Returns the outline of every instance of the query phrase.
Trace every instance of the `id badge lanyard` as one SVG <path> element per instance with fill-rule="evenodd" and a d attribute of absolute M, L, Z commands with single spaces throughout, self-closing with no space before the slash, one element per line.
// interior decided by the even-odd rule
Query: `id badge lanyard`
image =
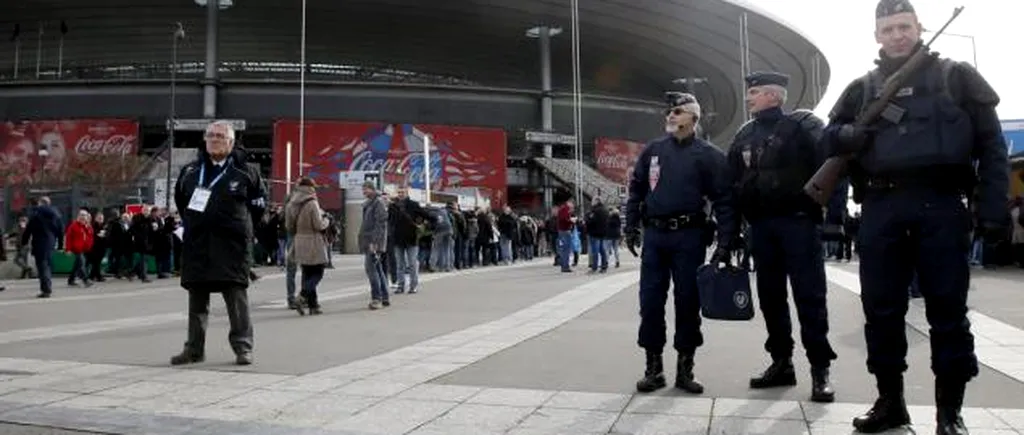
<path fill-rule="evenodd" d="M 212 190 L 214 186 L 218 183 L 228 170 L 231 163 L 231 157 L 224 162 L 223 169 L 211 182 L 209 186 L 205 187 L 206 190 Z M 203 185 L 205 180 L 205 170 L 206 166 L 205 164 L 201 166 L 199 177 L 199 187 L 204 189 Z"/>

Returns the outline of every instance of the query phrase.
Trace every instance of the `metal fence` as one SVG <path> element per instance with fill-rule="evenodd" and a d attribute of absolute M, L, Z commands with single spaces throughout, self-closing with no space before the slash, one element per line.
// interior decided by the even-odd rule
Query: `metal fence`
<path fill-rule="evenodd" d="M 94 211 L 101 210 L 108 213 L 113 209 L 122 210 L 126 204 L 145 203 L 153 195 L 151 183 L 145 180 L 113 184 L 20 184 L 3 186 L 0 190 L 0 228 L 8 230 L 13 226 L 19 216 L 25 215 L 29 207 L 33 205 L 37 199 L 43 196 L 49 197 L 53 206 L 59 211 L 65 220 L 74 215 L 77 209 L 86 208 Z"/>

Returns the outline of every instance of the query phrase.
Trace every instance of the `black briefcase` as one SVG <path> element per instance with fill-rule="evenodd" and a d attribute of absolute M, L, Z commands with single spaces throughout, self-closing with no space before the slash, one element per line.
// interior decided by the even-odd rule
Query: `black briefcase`
<path fill-rule="evenodd" d="M 699 294 L 702 316 L 707 319 L 733 321 L 748 321 L 754 318 L 753 301 L 749 278 L 749 272 L 744 269 L 731 265 L 720 268 L 712 264 L 706 264 L 699 267 L 697 273 L 697 285 Z"/>

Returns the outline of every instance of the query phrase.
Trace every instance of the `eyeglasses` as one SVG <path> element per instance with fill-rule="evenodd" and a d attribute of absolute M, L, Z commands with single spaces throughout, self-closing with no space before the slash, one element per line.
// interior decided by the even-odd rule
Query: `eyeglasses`
<path fill-rule="evenodd" d="M 215 132 L 208 132 L 205 134 L 205 138 L 210 139 L 228 139 L 229 137 L 227 134 Z"/>
<path fill-rule="evenodd" d="M 665 109 L 664 113 L 667 116 L 671 114 L 672 115 L 679 116 L 686 112 L 681 108 L 677 107 L 675 108 Z"/>

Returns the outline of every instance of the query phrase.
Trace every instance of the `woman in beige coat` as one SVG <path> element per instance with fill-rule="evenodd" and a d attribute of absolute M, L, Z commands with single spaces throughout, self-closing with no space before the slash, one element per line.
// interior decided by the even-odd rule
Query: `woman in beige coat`
<path fill-rule="evenodd" d="M 288 254 L 301 269 L 301 289 L 298 301 L 295 305 L 300 314 L 304 314 L 303 305 L 307 303 L 311 315 L 321 314 L 317 293 L 317 287 L 324 274 L 325 267 L 328 263 L 325 231 L 330 223 L 320 208 L 315 191 L 315 184 L 311 178 L 302 177 L 293 191 L 285 208 L 286 230 L 293 240 Z"/>

